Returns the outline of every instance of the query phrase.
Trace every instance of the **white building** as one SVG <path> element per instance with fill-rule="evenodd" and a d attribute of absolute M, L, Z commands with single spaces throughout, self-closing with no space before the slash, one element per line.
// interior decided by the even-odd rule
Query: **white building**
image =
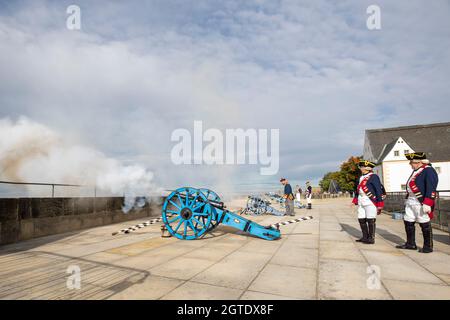
<path fill-rule="evenodd" d="M 450 122 L 425 125 L 421 125 L 380 129 L 366 130 L 365 134 L 364 153 L 364 158 L 379 164 L 374 170 L 382 180 L 387 192 L 395 192 L 404 191 L 406 187 L 406 183 L 412 171 L 408 161 L 404 155 L 405 153 L 414 152 L 426 152 L 428 157 L 439 176 L 439 181 L 438 190 L 450 190 Z M 448 195 L 448 193 L 444 193 L 440 195 Z"/>

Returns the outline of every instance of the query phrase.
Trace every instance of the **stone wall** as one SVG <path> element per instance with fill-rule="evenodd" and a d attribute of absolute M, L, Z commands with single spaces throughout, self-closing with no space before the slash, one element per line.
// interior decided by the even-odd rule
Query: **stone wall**
<path fill-rule="evenodd" d="M 123 197 L 107 197 L 91 198 L 22 198 L 0 199 L 0 244 L 6 244 L 43 236 L 57 234 L 126 221 L 144 217 L 160 215 L 160 210 L 154 208 L 148 204 L 142 208 L 132 210 L 125 215 L 122 211 Z"/>

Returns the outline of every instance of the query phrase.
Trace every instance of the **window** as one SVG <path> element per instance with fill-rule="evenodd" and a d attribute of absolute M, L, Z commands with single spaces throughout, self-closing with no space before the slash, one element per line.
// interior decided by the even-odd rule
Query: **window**
<path fill-rule="evenodd" d="M 394 156 L 397 157 L 399 156 L 399 151 L 394 151 Z"/>
<path fill-rule="evenodd" d="M 441 173 L 441 167 L 435 167 L 435 169 L 438 175 L 439 174 Z"/>
<path fill-rule="evenodd" d="M 404 150 L 405 155 L 406 154 L 410 153 L 410 150 L 406 149 L 407 150 Z"/>
<path fill-rule="evenodd" d="M 402 184 L 401 186 L 401 190 L 405 191 L 406 189 L 406 184 Z"/>

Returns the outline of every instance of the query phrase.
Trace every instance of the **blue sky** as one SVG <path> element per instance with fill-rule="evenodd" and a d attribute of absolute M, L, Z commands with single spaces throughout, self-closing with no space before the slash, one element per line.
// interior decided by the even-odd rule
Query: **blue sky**
<path fill-rule="evenodd" d="M 263 1 L 48 1 L 0 1 L 0 118 L 16 119 L 22 115 L 81 143 L 86 144 L 126 163 L 139 163 L 154 171 L 156 179 L 161 186 L 202 185 L 225 189 L 235 184 L 278 181 L 279 176 L 287 176 L 294 182 L 317 181 L 328 171 L 336 170 L 339 164 L 350 156 L 362 154 L 364 129 L 449 121 L 450 75 L 450 5 L 448 1 Z M 177 167 L 170 163 L 170 133 L 177 128 L 192 128 L 194 120 L 202 120 L 207 128 L 280 128 L 281 162 L 279 175 L 271 177 L 260 177 L 259 166 L 213 166 Z M 75 3 L 81 7 L 82 28 L 79 32 L 66 30 L 66 7 Z M 382 30 L 370 31 L 366 28 L 366 9 L 371 3 L 381 6 Z"/>

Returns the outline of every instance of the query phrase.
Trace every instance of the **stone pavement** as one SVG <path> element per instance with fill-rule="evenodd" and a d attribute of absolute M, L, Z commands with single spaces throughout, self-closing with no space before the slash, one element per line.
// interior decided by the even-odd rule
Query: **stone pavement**
<path fill-rule="evenodd" d="M 450 299 L 450 250 L 448 233 L 436 230 L 434 236 L 435 252 L 430 254 L 398 250 L 394 246 L 404 241 L 403 221 L 392 220 L 389 215 L 381 215 L 377 221 L 376 245 L 359 244 L 354 241 L 360 234 L 356 214 L 349 205 L 349 199 L 315 200 L 313 210 L 296 209 L 296 216 L 313 215 L 315 219 L 282 227 L 282 239 L 272 242 L 250 237 L 222 226 L 201 240 L 187 241 L 160 237 L 160 225 L 154 225 L 130 234 L 111 236 L 111 232 L 136 223 L 132 222 L 95 228 L 74 233 L 46 237 L 6 246 L 0 247 L 0 299 L 256 299 Z M 80 289 L 68 289 L 67 282 L 71 280 L 68 270 L 69 266 L 78 266 L 81 272 Z M 262 216 L 253 219 L 265 225 L 287 219 L 282 217 Z M 422 244 L 421 233 L 417 230 L 418 245 Z M 376 275 L 371 270 L 378 272 L 380 281 Z"/>

